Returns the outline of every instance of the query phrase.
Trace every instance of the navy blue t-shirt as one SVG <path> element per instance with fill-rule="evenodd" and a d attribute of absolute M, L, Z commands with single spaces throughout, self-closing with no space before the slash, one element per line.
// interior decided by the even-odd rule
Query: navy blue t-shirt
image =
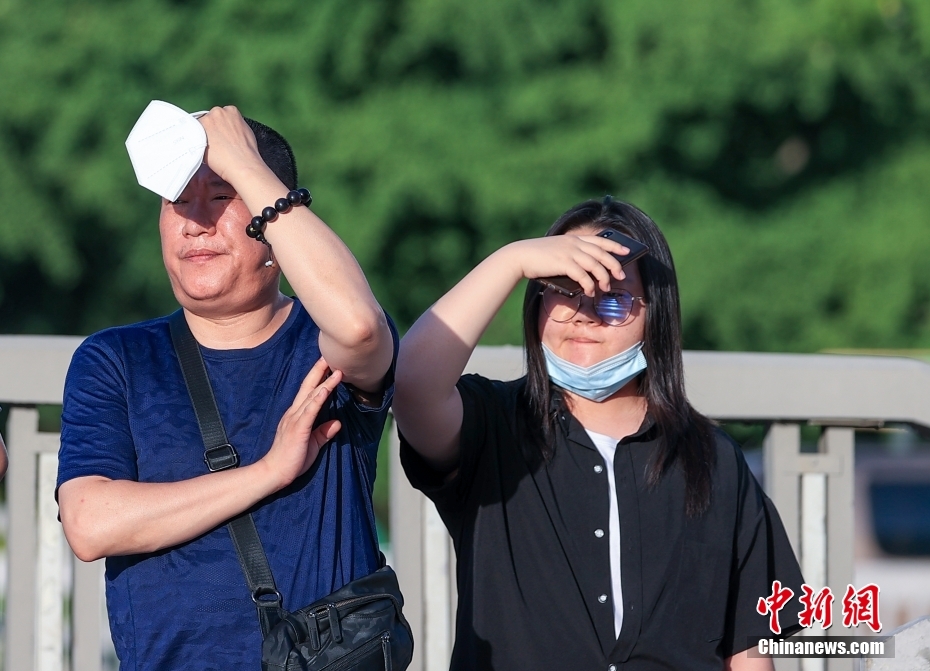
<path fill-rule="evenodd" d="M 65 383 L 58 485 L 77 477 L 92 475 L 143 482 L 176 482 L 206 474 L 203 443 L 170 336 L 167 317 L 106 330 L 87 338 L 75 353 Z M 106 594 L 112 636 L 123 671 L 186 669 L 259 669 L 262 638 L 255 610 L 226 526 L 221 526 L 189 542 L 154 553 L 112 557 L 106 559 Z M 255 507 L 252 513 L 286 610 L 295 610 L 378 568 L 379 557 L 371 498 L 378 444 L 393 391 L 393 363 L 380 407 L 362 406 L 341 383 L 319 416 L 318 423 L 337 417 L 343 424 L 337 436 L 324 447 L 308 473 Z M 252 349 L 226 350 L 201 349 L 225 429 L 244 466 L 259 460 L 270 449 L 279 420 L 292 402 L 303 379 L 319 357 L 319 329 L 296 299 L 284 325 L 266 342 Z M 396 359 L 397 335 L 391 323 Z"/>

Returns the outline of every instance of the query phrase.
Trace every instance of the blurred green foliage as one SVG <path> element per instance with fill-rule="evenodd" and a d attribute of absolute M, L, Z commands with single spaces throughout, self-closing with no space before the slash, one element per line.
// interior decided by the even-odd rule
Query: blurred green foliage
<path fill-rule="evenodd" d="M 282 131 L 292 141 L 316 210 L 355 250 L 378 296 L 403 328 L 483 257 L 508 241 L 541 234 L 560 213 L 579 200 L 609 193 L 643 207 L 665 230 L 676 258 L 682 288 L 686 346 L 694 348 L 810 351 L 828 347 L 930 347 L 930 188 L 930 4 L 921 0 L 652 0 L 317 0 L 313 2 L 232 0 L 0 0 L 0 331 L 11 333 L 83 333 L 164 313 L 175 306 L 161 264 L 156 228 L 157 198 L 136 185 L 122 141 L 150 98 L 165 99 L 192 111 L 228 103 Z M 486 337 L 487 343 L 520 342 L 518 297 L 511 300 Z"/>

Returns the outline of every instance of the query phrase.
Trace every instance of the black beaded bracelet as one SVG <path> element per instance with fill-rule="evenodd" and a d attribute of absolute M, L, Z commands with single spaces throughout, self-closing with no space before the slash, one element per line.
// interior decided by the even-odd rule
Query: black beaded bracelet
<path fill-rule="evenodd" d="M 300 188 L 289 191 L 286 196 L 275 201 L 274 206 L 265 207 L 262 211 L 261 215 L 253 217 L 245 229 L 248 236 L 264 244 L 269 245 L 264 236 L 264 231 L 268 222 L 275 220 L 279 215 L 288 212 L 295 205 L 309 206 L 312 202 L 312 196 L 306 188 Z"/>

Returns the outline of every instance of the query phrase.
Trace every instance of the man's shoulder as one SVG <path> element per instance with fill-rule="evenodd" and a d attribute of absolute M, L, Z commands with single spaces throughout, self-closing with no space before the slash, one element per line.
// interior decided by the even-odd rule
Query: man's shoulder
<path fill-rule="evenodd" d="M 165 316 L 134 323 L 108 327 L 88 336 L 84 340 L 84 344 L 94 344 L 98 345 L 109 343 L 136 342 L 168 333 L 168 321 L 170 314 Z"/>
<path fill-rule="evenodd" d="M 85 359 L 98 359 L 123 360 L 129 351 L 139 353 L 160 350 L 170 345 L 170 337 L 168 327 L 168 315 L 153 319 L 125 325 L 110 327 L 94 333 L 87 337 L 76 350 L 72 362 L 79 362 Z"/>

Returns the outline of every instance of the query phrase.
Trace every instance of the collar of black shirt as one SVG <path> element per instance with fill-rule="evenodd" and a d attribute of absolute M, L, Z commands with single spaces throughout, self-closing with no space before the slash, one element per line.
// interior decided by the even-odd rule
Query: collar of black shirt
<path fill-rule="evenodd" d="M 558 421 L 561 430 L 566 439 L 589 449 L 595 449 L 585 429 L 580 423 L 563 405 L 559 403 L 558 416 Z M 638 430 L 634 433 L 619 440 L 620 444 L 647 442 L 654 440 L 658 434 L 658 428 L 651 414 L 647 412 Z"/>

